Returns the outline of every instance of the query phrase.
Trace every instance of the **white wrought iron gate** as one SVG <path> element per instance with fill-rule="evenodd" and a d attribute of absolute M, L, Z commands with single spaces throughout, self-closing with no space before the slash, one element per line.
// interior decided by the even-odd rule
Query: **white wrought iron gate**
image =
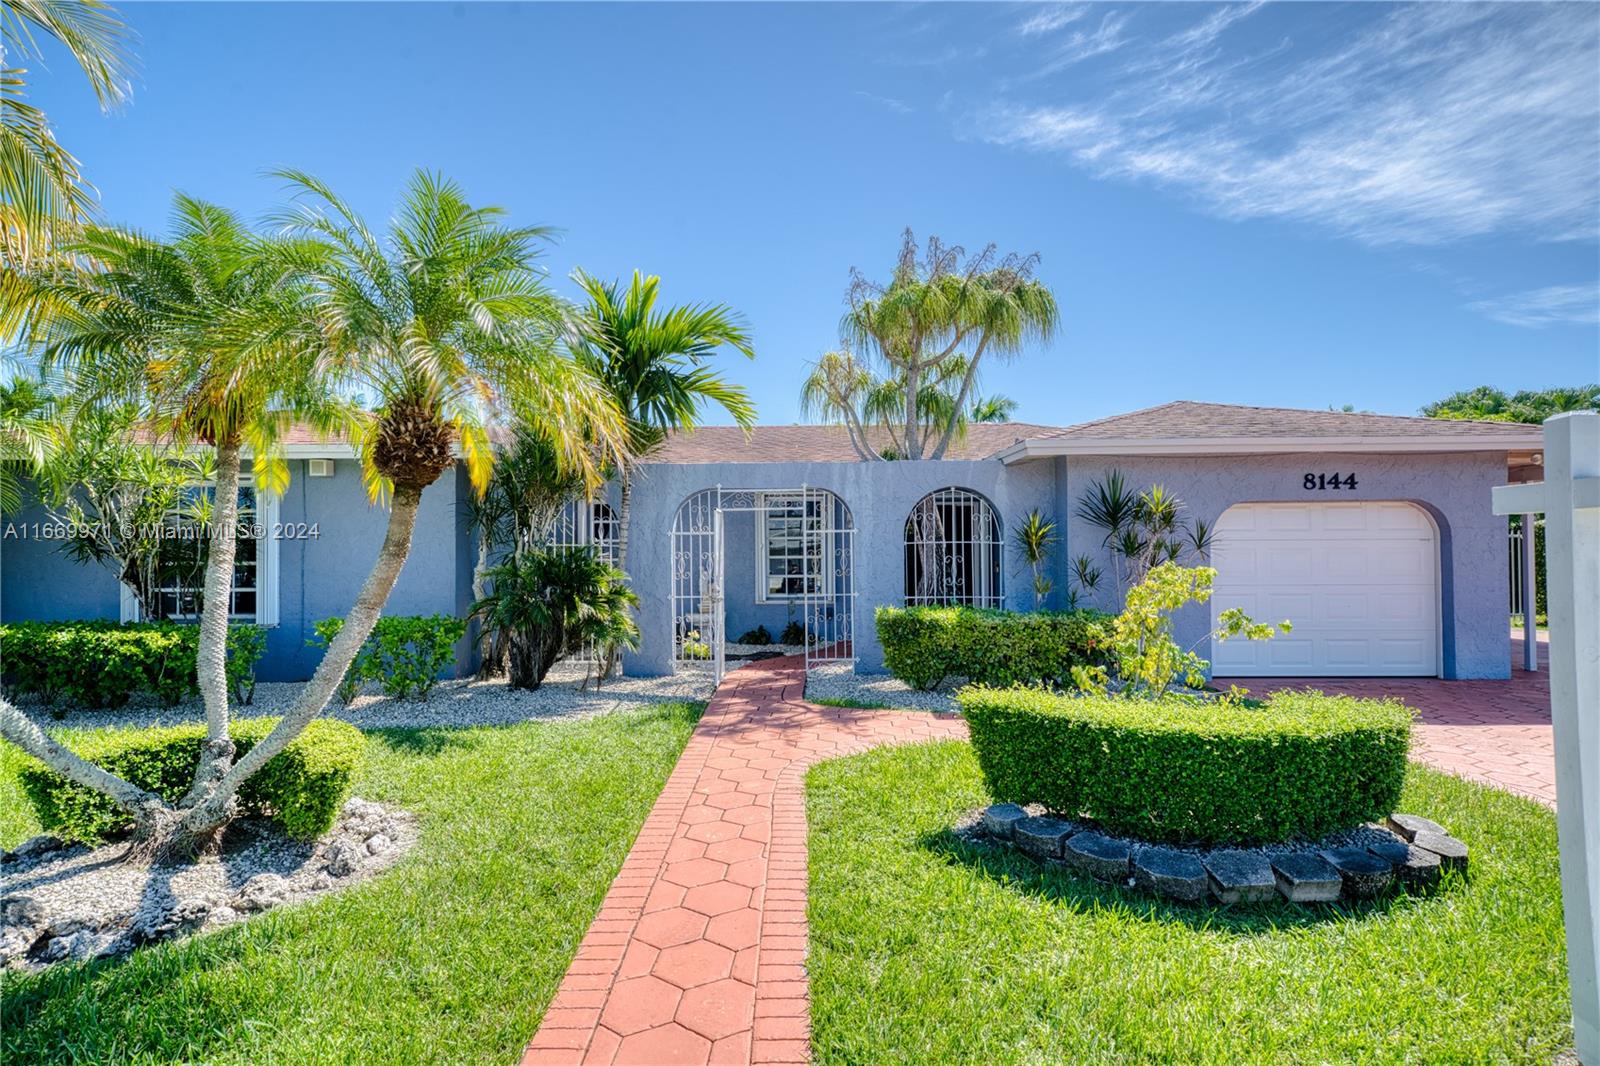
<path fill-rule="evenodd" d="M 791 583 L 798 576 L 799 594 L 795 599 L 805 631 L 804 657 L 807 670 L 824 663 L 853 662 L 855 593 L 853 570 L 853 525 L 848 507 L 832 492 L 804 487 L 797 489 L 728 490 L 718 487 L 695 492 L 680 507 L 671 533 L 674 664 L 677 669 L 709 668 L 718 684 L 726 673 L 728 575 L 725 566 L 725 515 L 736 512 L 751 513 L 757 529 L 766 530 L 770 513 L 789 539 L 799 538 L 799 571 L 788 571 Z"/>

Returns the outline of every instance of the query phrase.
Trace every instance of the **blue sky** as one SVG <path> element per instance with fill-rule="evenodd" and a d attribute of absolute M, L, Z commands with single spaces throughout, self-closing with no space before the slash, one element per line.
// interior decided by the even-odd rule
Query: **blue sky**
<path fill-rule="evenodd" d="M 100 189 L 109 219 L 159 231 L 174 187 L 260 215 L 279 194 L 264 168 L 291 164 L 325 177 L 375 217 L 386 215 L 406 174 L 417 165 L 442 170 L 519 220 L 563 229 L 546 262 L 561 293 L 574 266 L 608 277 L 639 268 L 662 275 L 667 300 L 727 302 L 749 317 L 758 359 L 728 359 L 729 375 L 750 387 L 765 422 L 794 421 L 804 364 L 835 344 L 850 267 L 884 277 L 905 227 L 966 246 L 1036 253 L 1064 311 L 1057 339 L 985 374 L 984 387 L 1019 399 L 1018 419 L 1062 424 L 1181 398 L 1306 407 L 1346 404 L 1402 414 L 1456 389 L 1487 383 L 1511 389 L 1600 378 L 1600 9 L 1590 5 L 560 5 L 556 4 L 127 4 L 142 62 L 131 105 L 104 117 L 62 57 L 34 70 L 33 94 Z"/>

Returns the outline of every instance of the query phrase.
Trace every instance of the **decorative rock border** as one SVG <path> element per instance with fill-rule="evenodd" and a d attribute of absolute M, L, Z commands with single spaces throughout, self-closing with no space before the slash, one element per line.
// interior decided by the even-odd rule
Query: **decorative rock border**
<path fill-rule="evenodd" d="M 1178 902 L 1198 903 L 1210 900 L 1226 904 L 1265 901 L 1280 896 L 1291 903 L 1310 903 L 1372 899 L 1397 886 L 1423 892 L 1437 886 L 1444 870 L 1467 870 L 1468 848 L 1438 823 L 1415 815 L 1393 814 L 1382 825 L 1370 824 L 1331 835 L 1313 844 L 1255 848 L 1190 849 L 1151 844 L 1105 834 L 1084 824 L 1013 804 L 996 804 L 984 809 L 971 829 L 1044 862 L 1056 864 L 1101 881 L 1135 889 Z"/>

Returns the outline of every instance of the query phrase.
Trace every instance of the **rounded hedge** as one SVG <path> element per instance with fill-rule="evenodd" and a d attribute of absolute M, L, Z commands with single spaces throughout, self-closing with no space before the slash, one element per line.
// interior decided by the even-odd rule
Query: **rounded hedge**
<path fill-rule="evenodd" d="M 1413 711 L 1399 703 L 1306 692 L 1279 692 L 1258 707 L 1202 703 L 1180 697 L 1148 702 L 1111 696 L 1076 698 L 1041 690 L 971 687 L 958 694 L 978 760 L 996 801 L 1040 804 L 1057 813 L 1091 819 L 1112 831 L 1163 843 L 1254 844 L 1314 838 L 1391 814 L 1398 802 L 1405 774 Z"/>

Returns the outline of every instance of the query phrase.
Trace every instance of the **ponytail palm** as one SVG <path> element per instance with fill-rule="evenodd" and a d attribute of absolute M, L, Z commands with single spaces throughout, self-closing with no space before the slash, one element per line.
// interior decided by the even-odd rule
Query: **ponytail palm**
<path fill-rule="evenodd" d="M 698 424 L 702 407 L 709 403 L 723 407 L 738 425 L 747 429 L 755 423 L 755 408 L 743 387 L 730 383 L 706 363 L 724 345 L 753 359 L 753 344 L 740 315 L 724 305 L 692 305 L 656 310 L 660 278 L 635 272 L 626 290 L 619 282 L 605 283 L 580 271 L 573 276 L 587 298 L 581 315 L 579 361 L 603 383 L 626 419 L 630 450 L 635 457 L 645 457 L 673 430 L 691 429 Z M 618 553 L 618 566 L 626 571 L 631 509 L 631 472 L 624 467 L 621 478 Z"/>

